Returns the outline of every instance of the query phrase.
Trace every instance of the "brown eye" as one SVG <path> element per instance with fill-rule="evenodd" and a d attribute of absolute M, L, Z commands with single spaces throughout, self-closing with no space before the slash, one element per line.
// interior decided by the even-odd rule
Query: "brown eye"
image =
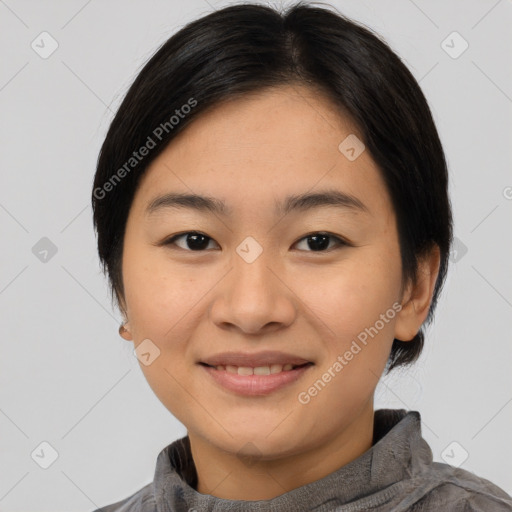
<path fill-rule="evenodd" d="M 333 247 L 329 247 L 331 241 L 335 241 L 334 248 L 348 245 L 345 241 L 338 237 L 329 233 L 320 232 L 316 233 L 313 233 L 306 236 L 299 240 L 299 242 L 306 241 L 308 249 L 306 252 L 326 252 L 326 249 L 332 249 Z"/>
<path fill-rule="evenodd" d="M 174 236 L 165 242 L 164 245 L 175 245 L 184 250 L 195 251 L 203 251 L 207 248 L 210 241 L 213 241 L 213 239 L 204 234 L 197 232 L 189 232 L 180 234 Z M 181 245 L 175 242 L 184 238 L 184 243 L 185 244 Z"/>

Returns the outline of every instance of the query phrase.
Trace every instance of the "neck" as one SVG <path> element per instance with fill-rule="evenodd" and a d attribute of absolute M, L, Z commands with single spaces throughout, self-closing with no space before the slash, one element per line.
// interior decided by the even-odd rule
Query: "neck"
<path fill-rule="evenodd" d="M 242 458 L 235 453 L 230 453 L 220 449 L 204 439 L 189 432 L 192 454 L 198 477 L 197 491 L 203 494 L 208 494 L 222 499 L 254 501 L 271 499 L 297 488 L 321 479 L 357 458 L 371 448 L 373 439 L 373 403 L 371 401 L 358 417 L 334 436 L 320 441 L 304 451 L 284 457 L 272 458 L 262 456 L 257 458 Z"/>

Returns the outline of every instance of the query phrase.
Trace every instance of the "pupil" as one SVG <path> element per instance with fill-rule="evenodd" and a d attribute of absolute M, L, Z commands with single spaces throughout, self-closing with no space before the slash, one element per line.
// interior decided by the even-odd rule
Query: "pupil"
<path fill-rule="evenodd" d="M 208 240 L 206 236 L 201 234 L 190 234 L 188 235 L 187 236 L 187 243 L 188 247 L 192 250 L 201 250 L 208 246 Z"/>
<path fill-rule="evenodd" d="M 329 235 L 313 235 L 309 237 L 308 238 L 308 244 L 310 248 L 314 251 L 322 250 L 328 247 L 329 243 Z M 320 242 L 319 239 L 323 239 Z M 313 241 L 312 245 L 311 241 Z"/>

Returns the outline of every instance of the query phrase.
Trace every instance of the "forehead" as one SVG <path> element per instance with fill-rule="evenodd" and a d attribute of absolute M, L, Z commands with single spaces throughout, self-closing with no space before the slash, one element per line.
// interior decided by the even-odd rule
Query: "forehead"
<path fill-rule="evenodd" d="M 199 116 L 168 145 L 165 149 L 150 165 L 141 181 L 137 199 L 141 208 L 146 208 L 156 196 L 166 192 L 193 193 L 224 199 L 228 207 L 242 210 L 246 207 L 264 208 L 273 207 L 279 197 L 302 194 L 320 189 L 335 189 L 358 198 L 375 214 L 392 208 L 380 172 L 366 149 L 354 160 L 349 160 L 339 147 L 346 140 L 362 139 L 361 135 L 346 116 L 328 100 L 316 91 L 304 87 L 292 85 L 269 89 L 218 104 Z"/>

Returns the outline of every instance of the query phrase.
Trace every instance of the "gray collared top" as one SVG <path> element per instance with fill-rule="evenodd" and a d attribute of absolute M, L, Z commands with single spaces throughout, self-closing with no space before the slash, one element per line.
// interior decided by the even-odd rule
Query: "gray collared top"
<path fill-rule="evenodd" d="M 431 449 L 421 435 L 420 413 L 413 411 L 383 409 L 375 412 L 373 446 L 358 458 L 323 478 L 293 490 L 269 500 L 257 501 L 227 500 L 195 491 L 197 477 L 190 449 L 188 436 L 173 442 L 158 454 L 154 480 L 130 497 L 111 505 L 98 509 L 93 512 L 236 512 L 275 512 L 279 511 L 302 512 L 361 512 L 365 511 L 384 512 L 446 512 L 512 512 L 512 498 L 496 485 L 465 470 L 441 463 L 433 462 Z"/>

